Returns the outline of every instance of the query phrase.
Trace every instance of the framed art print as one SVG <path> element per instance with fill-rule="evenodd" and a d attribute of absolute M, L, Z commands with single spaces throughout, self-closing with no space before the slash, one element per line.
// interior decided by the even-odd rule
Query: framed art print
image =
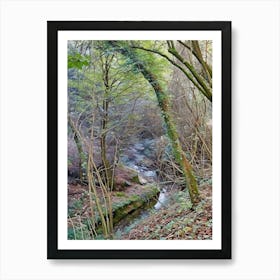
<path fill-rule="evenodd" d="M 231 259 L 231 22 L 142 22 L 48 21 L 48 28 L 48 259 Z"/>

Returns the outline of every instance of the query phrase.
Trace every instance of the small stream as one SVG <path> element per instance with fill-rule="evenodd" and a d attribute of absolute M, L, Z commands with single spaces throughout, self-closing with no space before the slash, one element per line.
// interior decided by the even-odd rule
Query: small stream
<path fill-rule="evenodd" d="M 134 144 L 123 150 L 123 156 L 121 156 L 120 161 L 125 165 L 136 170 L 141 178 L 147 183 L 157 183 L 157 174 L 154 166 L 153 166 L 155 155 L 155 139 L 145 139 L 140 142 Z M 160 192 L 158 199 L 150 202 L 146 204 L 144 208 L 140 208 L 136 210 L 132 213 L 128 215 L 117 224 L 116 224 L 115 228 L 117 235 L 128 230 L 143 219 L 147 218 L 151 213 L 153 211 L 159 210 L 161 208 L 166 204 L 168 200 L 167 190 L 163 188 Z"/>
<path fill-rule="evenodd" d="M 123 151 L 123 155 L 120 159 L 122 163 L 131 168 L 135 169 L 139 174 L 150 182 L 152 182 L 156 181 L 156 171 L 153 166 L 153 159 L 155 156 L 155 140 L 151 139 L 144 139 L 142 141 L 130 146 L 124 150 Z"/>

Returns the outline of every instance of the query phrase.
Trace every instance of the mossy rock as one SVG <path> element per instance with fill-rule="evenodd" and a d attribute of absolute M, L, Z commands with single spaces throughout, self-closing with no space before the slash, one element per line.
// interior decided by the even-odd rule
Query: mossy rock
<path fill-rule="evenodd" d="M 132 182 L 137 184 L 141 184 L 138 174 L 134 176 L 131 178 L 131 180 Z"/>
<path fill-rule="evenodd" d="M 150 201 L 155 198 L 159 195 L 160 191 L 155 185 L 149 185 L 145 186 L 141 186 L 143 191 L 139 194 L 134 194 L 121 201 L 116 204 L 113 204 L 113 209 L 114 223 L 116 223 L 129 214 L 137 209 L 142 207 Z"/>
<path fill-rule="evenodd" d="M 136 189 L 137 193 L 120 192 L 115 192 L 114 196 L 118 199 L 112 204 L 113 216 L 113 223 L 115 224 L 117 223 L 128 215 L 139 209 L 147 207 L 147 205 L 151 205 L 151 201 L 155 200 L 155 204 L 160 192 L 160 191 L 156 185 L 150 184 L 145 186 L 141 185 L 137 185 Z M 95 208 L 96 213 L 95 214 L 95 219 L 96 227 L 95 229 L 97 233 L 102 235 L 101 220 L 99 214 Z M 101 207 L 103 208 L 103 213 L 106 213 L 105 208 Z"/>
<path fill-rule="evenodd" d="M 114 173 L 115 173 L 114 180 L 114 190 L 120 191 L 125 189 L 125 188 L 130 186 L 134 184 L 140 184 L 140 180 L 137 171 L 131 168 L 120 164 L 121 165 L 117 166 Z"/>

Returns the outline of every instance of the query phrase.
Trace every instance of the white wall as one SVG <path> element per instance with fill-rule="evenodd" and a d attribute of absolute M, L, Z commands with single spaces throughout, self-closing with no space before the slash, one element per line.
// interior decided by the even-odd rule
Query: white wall
<path fill-rule="evenodd" d="M 1 213 L 0 242 L 0 279 L 126 279 L 276 279 L 280 280 L 279 259 L 280 248 L 279 243 L 279 144 L 279 16 L 280 1 L 178 1 L 99 1 L 1 1 L 0 5 L 1 11 L 1 111 L 1 177 L 0 207 Z M 55 261 L 46 260 L 46 97 L 46 20 L 232 20 L 233 26 L 233 260 L 199 260 L 164 261 L 160 260 L 100 261 L 87 260 Z"/>

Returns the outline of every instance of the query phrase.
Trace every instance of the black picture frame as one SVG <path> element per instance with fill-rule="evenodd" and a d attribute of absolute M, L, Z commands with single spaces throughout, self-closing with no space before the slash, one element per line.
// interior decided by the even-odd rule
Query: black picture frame
<path fill-rule="evenodd" d="M 231 21 L 187 21 L 183 22 L 167 21 L 158 22 L 146 21 L 121 21 L 117 22 L 109 21 L 48 21 L 47 24 L 47 85 L 48 97 L 47 104 L 48 122 L 47 127 L 48 131 L 48 161 L 47 166 L 48 170 L 47 213 L 47 258 L 50 259 L 231 259 Z M 162 250 L 118 250 L 100 250 L 64 249 L 62 250 L 58 249 L 58 141 L 58 35 L 58 31 L 66 31 L 68 30 L 76 31 L 89 30 L 144 30 L 149 31 L 154 30 L 158 31 L 162 30 L 171 31 L 191 30 L 195 31 L 206 30 L 216 30 L 221 31 L 222 37 L 222 75 L 221 79 L 222 83 L 222 119 L 221 123 L 222 131 L 222 145 L 221 149 L 222 153 L 221 187 L 222 213 L 221 221 L 222 225 L 221 241 L 222 245 L 220 250 L 215 249 L 183 250 L 174 249 Z"/>

